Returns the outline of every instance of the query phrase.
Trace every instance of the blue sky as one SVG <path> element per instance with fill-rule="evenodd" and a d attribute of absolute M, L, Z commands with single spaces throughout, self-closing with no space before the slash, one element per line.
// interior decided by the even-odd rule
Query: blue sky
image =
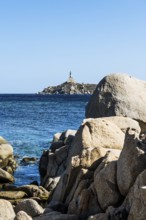
<path fill-rule="evenodd" d="M 142 80 L 146 80 L 146 2 L 145 0 L 0 0 L 0 78 L 1 80 L 0 93 L 32 93 L 37 92 L 50 85 L 57 85 L 67 80 L 70 69 L 76 81 L 81 82 L 98 83 L 104 76 L 114 72 L 122 73 L 126 73 Z"/>

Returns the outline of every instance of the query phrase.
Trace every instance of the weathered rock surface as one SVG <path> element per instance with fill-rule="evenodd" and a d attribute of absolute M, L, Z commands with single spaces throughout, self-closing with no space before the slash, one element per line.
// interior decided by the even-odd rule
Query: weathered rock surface
<path fill-rule="evenodd" d="M 0 199 L 10 200 L 14 200 L 21 199 L 28 196 L 27 195 L 25 192 L 21 191 L 0 191 Z"/>
<path fill-rule="evenodd" d="M 32 216 L 31 218 L 28 214 L 27 216 L 27 213 L 23 211 L 19 211 L 16 216 L 14 220 L 32 220 Z"/>
<path fill-rule="evenodd" d="M 134 183 L 136 179 L 136 178 L 142 171 L 146 169 L 146 144 L 145 144 L 140 141 L 133 135 L 129 135 L 127 130 L 127 134 L 125 140 L 124 147 L 120 155 L 119 159 L 117 163 L 117 182 L 120 193 L 124 196 L 126 196 L 129 190 Z"/>
<path fill-rule="evenodd" d="M 146 100 L 145 96 L 146 90 L 146 82 L 141 80 L 139 80 L 128 75 L 124 74 L 112 74 L 105 77 L 100 81 L 95 90 L 89 102 L 86 107 L 86 117 L 89 118 L 107 117 L 110 116 L 122 116 L 129 117 L 138 121 L 140 124 L 142 131 L 146 131 L 146 116 L 145 112 L 146 106 Z"/>
<path fill-rule="evenodd" d="M 137 178 L 135 183 L 133 187 L 131 189 L 127 198 L 125 202 L 127 210 L 130 208 L 129 217 L 128 215 L 128 220 L 141 220 L 146 219 L 146 170 L 144 170 Z"/>
<path fill-rule="evenodd" d="M 116 178 L 117 170 L 117 161 L 111 161 L 111 162 L 98 172 L 95 172 L 94 180 L 94 184 L 96 191 L 98 200 L 101 208 L 105 211 L 109 206 L 113 205 L 113 206 L 119 203 L 121 199 L 121 195 L 118 189 Z"/>
<path fill-rule="evenodd" d="M 1 184 L 5 183 L 9 183 L 14 182 L 14 177 L 6 171 L 0 168 L 0 182 Z"/>
<path fill-rule="evenodd" d="M 29 216 L 33 217 L 41 215 L 44 211 L 44 210 L 35 200 L 31 199 L 26 199 L 24 200 L 18 204 L 15 208 L 16 215 L 19 211 L 23 211 L 26 212 Z"/>
<path fill-rule="evenodd" d="M 0 218 L 4 220 L 13 220 L 15 216 L 15 213 L 12 206 L 10 202 L 2 199 L 0 199 Z"/>

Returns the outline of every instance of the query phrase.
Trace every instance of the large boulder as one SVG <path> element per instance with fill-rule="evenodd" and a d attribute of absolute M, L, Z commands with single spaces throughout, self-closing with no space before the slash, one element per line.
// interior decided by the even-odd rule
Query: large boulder
<path fill-rule="evenodd" d="M 146 100 L 145 96 L 146 92 L 146 82 L 144 81 L 139 80 L 130 76 L 126 74 L 112 74 L 105 77 L 101 80 L 97 86 L 86 107 L 86 117 L 89 118 L 107 117 L 110 116 L 123 116 L 132 118 L 136 120 L 140 123 L 142 130 L 142 131 L 146 130 L 146 115 L 145 111 L 146 107 Z"/>
<path fill-rule="evenodd" d="M 0 199 L 0 218 L 4 220 L 13 220 L 15 216 L 15 213 L 12 206 L 10 202 L 2 199 Z"/>
<path fill-rule="evenodd" d="M 146 169 L 146 144 L 139 140 L 134 135 L 130 135 L 128 129 L 126 136 L 124 146 L 119 158 L 117 162 L 117 182 L 120 193 L 124 196 L 126 196 L 129 190 L 134 183 L 136 179 L 136 178 L 142 171 Z"/>
<path fill-rule="evenodd" d="M 103 118 L 93 119 L 92 118 L 90 119 L 84 120 L 82 124 L 76 134 L 74 141 L 73 141 L 71 149 L 69 153 L 68 159 L 70 162 L 71 157 L 74 156 L 78 155 L 81 156 L 84 149 L 87 149 L 91 147 L 95 148 L 98 147 L 117 149 L 121 149 L 123 148 L 124 140 L 125 136 L 121 129 L 114 123 L 111 122 L 107 119 Z"/>

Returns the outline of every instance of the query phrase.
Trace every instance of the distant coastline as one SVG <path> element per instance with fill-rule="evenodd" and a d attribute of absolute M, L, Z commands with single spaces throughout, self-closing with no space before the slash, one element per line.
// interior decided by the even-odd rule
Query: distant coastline
<path fill-rule="evenodd" d="M 42 89 L 44 90 L 38 93 L 39 94 L 67 94 L 71 95 L 76 94 L 93 94 L 94 91 L 96 87 L 96 84 L 91 84 L 77 83 L 72 76 L 71 71 L 70 73 L 67 81 L 59 85 L 55 86 L 47 86 L 49 87 Z"/>

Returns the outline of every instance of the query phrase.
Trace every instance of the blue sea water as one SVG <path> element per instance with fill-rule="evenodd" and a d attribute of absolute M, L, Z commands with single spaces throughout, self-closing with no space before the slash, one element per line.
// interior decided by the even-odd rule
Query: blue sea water
<path fill-rule="evenodd" d="M 15 184 L 17 185 L 28 184 L 33 181 L 37 180 L 39 182 L 38 162 L 33 164 L 25 165 L 20 163 L 21 159 L 26 156 L 31 157 L 35 157 L 39 159 L 44 149 L 49 149 L 50 143 L 52 139 L 54 134 L 58 132 L 62 132 L 68 129 L 78 129 L 82 121 L 85 117 L 85 107 L 90 97 L 89 95 L 40 95 L 36 94 L 22 95 L 8 95 L 0 94 L 0 136 L 2 136 L 11 143 L 14 149 L 14 154 L 18 156 L 18 161 L 19 165 L 15 173 Z"/>

